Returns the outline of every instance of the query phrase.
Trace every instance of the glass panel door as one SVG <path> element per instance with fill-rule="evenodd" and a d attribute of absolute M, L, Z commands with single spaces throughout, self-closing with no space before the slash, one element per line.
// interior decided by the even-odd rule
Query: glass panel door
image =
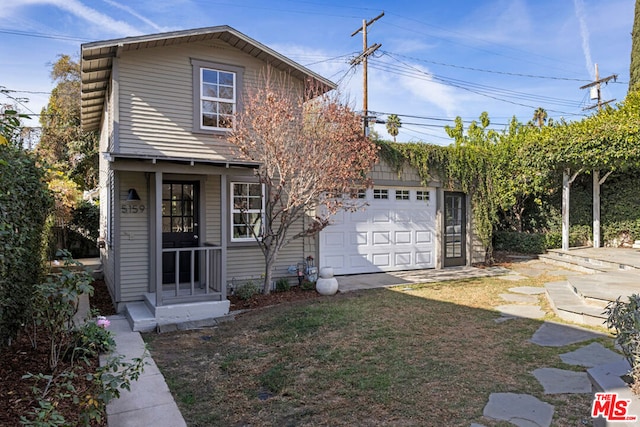
<path fill-rule="evenodd" d="M 198 225 L 198 204 L 199 182 L 168 182 L 164 181 L 162 191 L 162 216 L 163 248 L 182 248 L 199 246 Z M 182 252 L 179 257 L 179 265 L 176 266 L 175 252 L 163 253 L 163 283 L 175 283 L 175 277 L 176 267 L 179 267 L 179 282 L 190 282 L 191 272 L 191 252 Z M 196 256 L 195 274 L 196 280 L 198 276 L 197 260 Z"/>
<path fill-rule="evenodd" d="M 466 264 L 466 209 L 465 202 L 466 198 L 463 193 L 453 193 L 445 192 L 444 220 L 444 234 L 445 238 L 444 245 L 444 263 L 445 267 L 452 266 L 460 266 Z"/>

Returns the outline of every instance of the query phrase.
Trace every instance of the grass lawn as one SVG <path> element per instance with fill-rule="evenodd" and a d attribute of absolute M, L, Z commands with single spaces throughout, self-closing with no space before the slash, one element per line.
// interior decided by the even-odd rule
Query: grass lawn
<path fill-rule="evenodd" d="M 163 373 L 189 426 L 329 426 L 344 425 L 373 426 L 468 426 L 473 422 L 491 426 L 508 426 L 482 417 L 482 413 L 491 392 L 510 392 L 531 394 L 555 406 L 554 426 L 590 425 L 591 395 L 543 395 L 543 389 L 530 372 L 541 367 L 582 370 L 561 362 L 559 354 L 574 350 L 587 343 L 559 348 L 544 348 L 528 342 L 542 321 L 519 319 L 496 323 L 499 314 L 491 307 L 506 303 L 497 296 L 513 286 L 539 286 L 553 278 L 541 277 L 520 281 L 516 284 L 495 278 L 489 278 L 355 292 L 254 310 L 216 328 L 159 335 L 145 334 L 151 354 Z M 601 340 L 609 348 L 611 340 Z"/>

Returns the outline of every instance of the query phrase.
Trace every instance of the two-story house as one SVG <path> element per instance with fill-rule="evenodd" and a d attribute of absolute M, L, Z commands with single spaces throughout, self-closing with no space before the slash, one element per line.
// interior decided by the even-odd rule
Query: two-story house
<path fill-rule="evenodd" d="M 226 140 L 247 89 L 259 84 L 267 66 L 300 82 L 311 79 L 328 91 L 337 86 L 332 82 L 228 26 L 214 27 L 87 43 L 81 46 L 82 82 L 82 129 L 100 131 L 100 247 L 105 279 L 117 309 L 126 312 L 137 330 L 152 329 L 158 324 L 215 318 L 229 312 L 228 288 L 251 278 L 258 281 L 264 270 L 263 257 L 242 215 L 259 216 L 262 206 L 262 187 L 253 175 L 257 164 L 241 159 Z M 342 213 L 316 238 L 295 241 L 282 250 L 273 276 L 290 277 L 290 269 L 311 255 L 320 266 L 332 265 L 337 275 L 464 265 L 473 261 L 465 194 L 444 191 L 436 181 L 424 188 L 414 170 L 398 175 L 382 162 L 371 171 L 376 186 L 362 194 L 370 206 L 364 211 Z M 249 211 L 236 209 L 238 205 L 249 206 Z"/>

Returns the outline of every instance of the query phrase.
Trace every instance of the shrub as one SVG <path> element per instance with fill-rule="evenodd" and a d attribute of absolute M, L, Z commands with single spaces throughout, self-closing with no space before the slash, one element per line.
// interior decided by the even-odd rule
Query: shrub
<path fill-rule="evenodd" d="M 278 279 L 276 283 L 276 291 L 279 292 L 284 292 L 289 291 L 291 287 L 289 283 L 288 279 L 283 277 L 283 278 Z"/>
<path fill-rule="evenodd" d="M 32 156 L 20 149 L 4 144 L 0 144 L 0 346 L 9 345 L 20 329 L 30 319 L 35 285 L 41 281 L 44 274 L 44 265 L 43 238 L 47 218 L 52 206 L 52 199 L 43 180 L 45 175 L 36 165 Z"/>
<path fill-rule="evenodd" d="M 94 321 L 87 321 L 74 332 L 72 359 L 76 359 L 82 357 L 96 357 L 102 353 L 107 353 L 111 351 L 115 348 L 115 342 L 110 331 L 108 331 L 106 326 L 99 325 L 99 320 Z"/>
<path fill-rule="evenodd" d="M 543 253 L 547 248 L 547 242 L 545 234 L 539 233 L 523 233 L 508 231 L 498 231 L 494 233 L 494 249 L 497 250 L 514 252 L 532 254 L 536 254 Z"/>
<path fill-rule="evenodd" d="M 608 304 L 604 312 L 607 316 L 606 324 L 608 328 L 613 328 L 617 343 L 620 347 L 631 366 L 631 375 L 637 390 L 640 385 L 640 295 L 634 294 L 629 296 L 627 302 L 621 301 L 620 298 Z"/>
<path fill-rule="evenodd" d="M 243 284 L 238 287 L 235 291 L 235 295 L 237 295 L 239 299 L 247 300 L 251 298 L 259 292 L 259 287 L 253 281 L 249 280 Z"/>
<path fill-rule="evenodd" d="M 307 280 L 303 280 L 300 286 L 302 290 L 315 290 L 315 282 L 312 282 Z"/>
<path fill-rule="evenodd" d="M 51 369 L 55 369 L 60 359 L 69 351 L 73 350 L 73 339 L 75 326 L 74 317 L 78 311 L 79 299 L 81 294 L 93 295 L 93 288 L 91 284 L 93 280 L 91 273 L 86 270 L 73 270 L 72 267 L 78 267 L 79 263 L 72 259 L 67 251 L 61 251 L 57 254 L 63 258 L 63 269 L 58 273 L 50 274 L 45 283 L 36 286 L 36 294 L 33 325 L 35 329 L 42 328 L 49 340 L 50 349 L 49 362 Z"/>

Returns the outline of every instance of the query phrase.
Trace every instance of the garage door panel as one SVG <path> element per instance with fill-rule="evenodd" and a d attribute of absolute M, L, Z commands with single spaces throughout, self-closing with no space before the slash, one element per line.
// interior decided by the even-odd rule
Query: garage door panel
<path fill-rule="evenodd" d="M 340 231 L 328 231 L 324 234 L 323 239 L 324 243 L 328 248 L 335 247 L 339 248 L 344 246 L 344 233 Z"/>
<path fill-rule="evenodd" d="M 336 269 L 343 269 L 345 266 L 345 262 L 344 264 L 345 257 L 341 255 L 328 255 L 324 256 L 324 261 L 326 266 L 331 266 Z"/>
<path fill-rule="evenodd" d="M 430 251 L 426 251 L 422 252 L 416 252 L 415 254 L 416 260 L 416 264 L 419 265 L 430 265 L 432 262 L 432 252 Z"/>
<path fill-rule="evenodd" d="M 432 232 L 430 231 L 416 231 L 416 244 L 431 244 L 433 239 L 432 238 Z"/>
<path fill-rule="evenodd" d="M 371 265 L 371 263 L 367 257 L 368 256 L 360 254 L 358 255 L 353 255 L 349 256 L 349 266 L 356 269 L 367 268 Z"/>
<path fill-rule="evenodd" d="M 365 210 L 357 210 L 359 211 L 350 212 L 346 214 L 350 216 L 350 221 L 353 222 L 353 221 L 358 222 L 367 222 L 369 215 L 367 211 Z"/>
<path fill-rule="evenodd" d="M 412 213 L 408 211 L 402 210 L 404 211 L 395 211 L 394 214 L 394 218 L 396 223 L 405 224 L 411 223 L 412 221 Z"/>
<path fill-rule="evenodd" d="M 398 253 L 399 252 L 395 253 L 395 265 L 398 267 L 403 267 L 408 268 L 412 265 L 412 261 L 411 252 L 404 252 Z"/>
<path fill-rule="evenodd" d="M 366 232 L 353 232 L 349 233 L 350 238 L 349 241 L 351 245 L 358 246 L 367 245 L 368 243 L 368 233 Z"/>
<path fill-rule="evenodd" d="M 375 223 L 390 223 L 391 221 L 391 216 L 389 211 L 388 210 L 380 211 L 382 210 L 372 211 L 372 221 Z"/>
<path fill-rule="evenodd" d="M 411 235 L 411 231 L 396 231 L 394 234 L 394 240 L 395 244 L 411 244 L 412 242 Z"/>
<path fill-rule="evenodd" d="M 389 245 L 391 243 L 390 236 L 390 232 L 386 231 L 374 231 L 372 234 L 373 242 L 373 246 L 385 245 Z"/>
<path fill-rule="evenodd" d="M 391 255 L 388 253 L 378 253 L 372 255 L 372 262 L 374 266 L 381 267 L 390 267 Z"/>
<path fill-rule="evenodd" d="M 427 206 L 425 210 L 415 210 L 411 212 L 411 217 L 414 223 L 431 223 L 434 221 L 434 217 L 431 213 Z"/>

